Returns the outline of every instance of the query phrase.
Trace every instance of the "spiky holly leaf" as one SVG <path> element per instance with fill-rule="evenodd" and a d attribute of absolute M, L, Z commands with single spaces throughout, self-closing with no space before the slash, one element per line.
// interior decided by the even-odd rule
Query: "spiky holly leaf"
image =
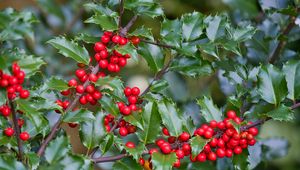
<path fill-rule="evenodd" d="M 63 136 L 60 136 L 50 142 L 45 151 L 45 157 L 48 163 L 51 164 L 52 164 L 64 158 L 66 153 L 70 150 L 70 147 L 68 138 Z"/>
<path fill-rule="evenodd" d="M 174 163 L 176 162 L 177 158 L 175 153 L 173 152 L 169 154 L 163 154 L 159 152 L 156 152 L 152 154 L 152 162 L 155 170 L 171 170 Z"/>
<path fill-rule="evenodd" d="M 291 108 L 284 105 L 280 105 L 279 107 L 271 111 L 266 113 L 265 116 L 266 114 L 269 118 L 270 117 L 275 120 L 282 121 L 291 121 L 295 119 L 294 112 Z"/>
<path fill-rule="evenodd" d="M 51 77 L 49 81 L 46 84 L 48 89 L 61 91 L 69 89 L 68 83 L 64 80 L 57 77 Z"/>
<path fill-rule="evenodd" d="M 192 154 L 193 158 L 197 156 L 203 149 L 204 146 L 210 141 L 209 139 L 205 139 L 199 136 L 195 136 L 191 138 L 191 142 L 190 142 L 192 150 Z"/>
<path fill-rule="evenodd" d="M 203 98 L 198 100 L 197 102 L 198 104 L 201 108 L 201 113 L 202 115 L 205 119 L 208 122 L 212 120 L 221 121 L 222 119 L 222 113 L 219 108 L 216 107 L 213 102 L 211 98 L 209 97 L 204 96 Z"/>
<path fill-rule="evenodd" d="M 95 120 L 95 118 L 92 112 L 86 109 L 81 109 L 67 113 L 63 115 L 63 121 L 66 122 L 75 122 L 77 123 L 85 121 L 91 121 Z"/>
<path fill-rule="evenodd" d="M 292 61 L 288 61 L 283 67 L 283 70 L 285 74 L 285 78 L 287 82 L 288 93 L 288 97 L 289 99 L 294 100 L 300 97 L 300 62 L 296 60 L 290 60 Z"/>

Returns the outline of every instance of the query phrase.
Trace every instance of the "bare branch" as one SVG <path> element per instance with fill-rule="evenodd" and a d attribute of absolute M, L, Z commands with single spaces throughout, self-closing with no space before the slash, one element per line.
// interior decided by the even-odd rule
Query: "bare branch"
<path fill-rule="evenodd" d="M 139 41 L 146 43 L 155 45 L 160 46 L 165 48 L 176 49 L 176 47 L 170 45 L 164 44 L 157 42 L 153 42 L 142 39 Z"/>

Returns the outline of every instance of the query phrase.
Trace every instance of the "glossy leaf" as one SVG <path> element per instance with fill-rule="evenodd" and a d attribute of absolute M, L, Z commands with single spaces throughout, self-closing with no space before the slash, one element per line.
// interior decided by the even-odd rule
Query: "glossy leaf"
<path fill-rule="evenodd" d="M 68 83 L 64 80 L 56 77 L 51 77 L 49 81 L 45 84 L 47 84 L 47 88 L 49 89 L 61 91 L 69 89 Z"/>
<path fill-rule="evenodd" d="M 105 137 L 103 141 L 100 145 L 100 148 L 102 152 L 102 156 L 103 155 L 108 151 L 109 151 L 109 150 L 114 143 L 114 135 L 110 134 L 109 134 L 106 136 Z"/>
<path fill-rule="evenodd" d="M 180 45 L 182 41 L 182 21 L 181 21 L 178 19 L 172 20 L 164 19 L 162 23 L 161 24 L 161 30 L 160 34 L 162 38 L 162 42 L 163 42 L 166 44 L 171 45 L 175 47 L 180 47 Z"/>
<path fill-rule="evenodd" d="M 56 37 L 56 38 L 49 40 L 47 43 L 51 44 L 54 47 L 59 50 L 59 54 L 60 53 L 66 57 L 69 57 L 73 59 L 79 63 L 84 63 L 82 64 L 88 65 L 89 63 L 89 54 L 86 48 L 80 46 L 74 42 L 72 41 L 67 40 L 65 37 Z"/>
<path fill-rule="evenodd" d="M 103 108 L 106 112 L 110 113 L 115 116 L 117 116 L 119 113 L 119 109 L 118 109 L 116 104 L 114 103 L 116 102 L 113 102 L 110 96 L 105 95 L 105 96 L 102 97 L 100 101 L 99 99 L 99 101 L 101 104 Z"/>
<path fill-rule="evenodd" d="M 41 66 L 46 64 L 42 59 L 41 57 L 40 57 L 27 56 L 22 59 L 18 61 L 18 64 L 21 68 L 26 74 L 27 77 L 29 77 L 33 75 L 39 70 Z"/>
<path fill-rule="evenodd" d="M 113 95 L 114 94 L 120 98 L 123 98 L 124 95 L 123 92 L 124 87 L 123 82 L 120 78 L 116 77 L 115 77 L 105 76 L 107 77 L 99 78 L 98 81 L 94 84 L 97 86 L 101 86 L 103 88 L 107 88 L 113 91 Z"/>
<path fill-rule="evenodd" d="M 125 158 L 124 158 L 115 162 L 112 168 L 115 170 L 133 170 L 131 169 L 137 170 L 141 170 L 143 169 L 142 166 L 139 165 L 136 161 L 129 157 Z"/>
<path fill-rule="evenodd" d="M 267 116 L 270 117 L 275 120 L 282 121 L 291 121 L 295 119 L 294 112 L 291 108 L 284 105 L 280 105 L 279 107 L 271 111 L 266 113 Z"/>
<path fill-rule="evenodd" d="M 184 39 L 188 41 L 194 40 L 200 37 L 200 35 L 204 32 L 202 32 L 204 27 L 203 22 L 203 16 L 201 13 L 197 12 L 192 12 L 194 13 L 191 13 L 183 15 L 181 19 L 183 24 L 182 27 L 182 34 Z"/>
<path fill-rule="evenodd" d="M 92 112 L 88 110 L 84 109 L 80 109 L 80 110 L 73 111 L 65 114 L 63 116 L 63 121 L 66 122 L 75 122 L 77 123 L 87 121 L 91 121 L 95 120 L 95 118 Z"/>
<path fill-rule="evenodd" d="M 131 122 L 129 123 L 133 125 L 136 126 L 142 130 L 143 130 L 142 120 L 142 116 L 144 116 L 139 113 L 134 112 L 134 113 L 131 114 L 124 117 L 122 118 L 127 122 Z"/>
<path fill-rule="evenodd" d="M 148 65 L 153 72 L 158 72 L 163 66 L 164 62 L 164 58 L 162 50 L 157 46 L 149 44 L 144 43 L 140 43 L 138 52 L 142 58 L 143 58 L 147 61 Z"/>
<path fill-rule="evenodd" d="M 140 144 L 134 148 L 129 148 L 125 146 L 124 148 L 129 154 L 130 155 L 131 155 L 137 162 L 139 159 L 142 155 L 144 151 L 145 147 L 145 146 L 144 144 Z"/>
<path fill-rule="evenodd" d="M 203 147 L 210 141 L 207 139 L 205 139 L 199 136 L 195 136 L 191 138 L 191 142 L 190 142 L 192 150 L 192 154 L 193 158 L 197 156 L 203 149 Z"/>
<path fill-rule="evenodd" d="M 69 143 L 69 142 L 67 138 L 68 137 L 60 136 L 50 142 L 45 151 L 45 157 L 48 163 L 51 164 L 52 164 L 64 158 L 65 154 L 70 150 Z"/>
<path fill-rule="evenodd" d="M 26 170 L 26 168 L 22 163 L 17 161 L 16 158 L 15 158 L 11 156 L 4 156 L 4 155 L 0 157 L 0 169 L 7 170 L 17 169 L 18 170 Z"/>
<path fill-rule="evenodd" d="M 211 98 L 209 97 L 204 96 L 203 98 L 198 100 L 197 102 L 198 104 L 201 108 L 201 114 L 205 119 L 208 122 L 212 120 L 221 121 L 222 119 L 222 113 L 219 108 L 216 107 L 213 102 Z"/>
<path fill-rule="evenodd" d="M 145 15 L 149 16 L 153 18 L 158 16 L 163 15 L 163 11 L 160 5 L 161 4 L 155 3 L 158 1 L 154 0 L 131 0 L 129 1 L 125 1 L 124 6 L 126 9 L 130 9 L 131 10 L 135 13 L 139 15 Z"/>
<path fill-rule="evenodd" d="M 130 33 L 129 34 L 129 35 L 134 36 L 143 37 L 151 40 L 155 40 L 154 39 L 150 28 L 146 28 L 144 26 L 137 28 L 137 29 Z"/>
<path fill-rule="evenodd" d="M 155 82 L 151 85 L 150 90 L 152 92 L 158 92 L 162 91 L 168 87 L 169 85 L 167 81 L 165 80 L 160 80 L 156 81 L 153 81 Z"/>
<path fill-rule="evenodd" d="M 233 161 L 234 169 L 237 170 L 247 170 L 249 165 L 247 158 L 248 158 L 248 150 L 246 149 L 244 149 L 242 153 L 238 155 L 234 155 L 233 157 Z"/>
<path fill-rule="evenodd" d="M 206 33 L 207 36 L 209 40 L 214 41 L 222 34 L 221 22 L 222 20 L 221 16 L 210 16 L 206 18 L 204 22 L 207 24 Z"/>
<path fill-rule="evenodd" d="M 173 152 L 169 154 L 163 154 L 159 152 L 156 152 L 152 154 L 152 162 L 155 170 L 171 170 L 174 163 L 176 162 L 177 158 L 175 153 Z"/>
<path fill-rule="evenodd" d="M 287 82 L 288 94 L 288 98 L 292 100 L 294 100 L 300 97 L 300 62 L 296 60 L 291 60 L 293 61 L 289 61 L 283 66 L 283 70 L 285 74 L 285 78 Z"/>
<path fill-rule="evenodd" d="M 130 43 L 125 44 L 127 45 L 120 46 L 116 46 L 115 50 L 122 54 L 122 55 L 129 54 L 130 54 L 131 58 L 136 62 L 138 62 L 138 54 L 136 50 L 136 49 L 137 48 Z"/>
<path fill-rule="evenodd" d="M 117 23 L 116 18 L 109 15 L 105 15 L 97 14 L 93 16 L 85 21 L 85 23 L 91 23 L 95 24 L 100 25 L 103 30 L 106 30 L 113 31 L 118 29 L 118 27 Z"/>

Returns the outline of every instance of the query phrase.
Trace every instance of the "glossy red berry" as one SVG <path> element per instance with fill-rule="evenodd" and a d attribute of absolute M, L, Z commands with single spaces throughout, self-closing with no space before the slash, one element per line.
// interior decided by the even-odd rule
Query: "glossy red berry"
<path fill-rule="evenodd" d="M 212 138 L 213 134 L 213 132 L 209 131 L 205 131 L 204 133 L 204 137 L 208 139 Z"/>
<path fill-rule="evenodd" d="M 165 128 L 162 128 L 162 133 L 167 136 L 170 136 L 170 134 L 167 128 L 163 127 Z"/>
<path fill-rule="evenodd" d="M 9 127 L 10 128 L 6 128 L 4 131 L 4 134 L 9 137 L 13 135 L 14 133 L 14 129 Z"/>
<path fill-rule="evenodd" d="M 119 134 L 122 136 L 127 136 L 128 132 L 128 130 L 124 127 L 120 127 L 119 130 Z"/>
<path fill-rule="evenodd" d="M 179 149 L 177 150 L 176 151 L 176 155 L 178 159 L 180 159 L 184 158 L 185 155 L 183 150 Z"/>
<path fill-rule="evenodd" d="M 30 96 L 30 92 L 27 90 L 24 90 L 20 91 L 20 92 L 19 96 L 20 94 L 20 98 L 25 99 L 29 97 Z"/>
<path fill-rule="evenodd" d="M 106 59 L 108 56 L 108 51 L 107 50 L 103 50 L 99 52 L 99 54 L 102 59 Z"/>
<path fill-rule="evenodd" d="M 226 157 L 228 157 L 229 158 L 233 156 L 233 151 L 230 149 L 226 149 L 225 153 Z"/>
<path fill-rule="evenodd" d="M 83 85 L 78 85 L 76 88 L 76 92 L 80 94 L 84 93 L 85 90 Z"/>
<path fill-rule="evenodd" d="M 114 35 L 112 38 L 112 42 L 116 44 L 118 44 L 121 38 L 122 37 L 118 35 Z"/>
<path fill-rule="evenodd" d="M 76 126 L 79 124 L 71 122 L 67 124 L 69 125 L 68 126 L 72 128 L 78 127 Z"/>
<path fill-rule="evenodd" d="M 189 133 L 185 132 L 184 132 L 179 136 L 179 140 L 182 142 L 184 142 L 188 141 L 190 137 Z"/>
<path fill-rule="evenodd" d="M 99 62 L 99 67 L 103 69 L 107 68 L 109 64 L 107 60 L 105 59 L 101 60 Z"/>
<path fill-rule="evenodd" d="M 130 87 L 126 87 L 124 90 L 125 97 L 126 96 L 130 96 L 131 94 L 131 88 Z"/>
<path fill-rule="evenodd" d="M 92 85 L 88 85 L 85 90 L 87 93 L 93 93 L 95 91 L 95 87 Z"/>
<path fill-rule="evenodd" d="M 121 68 L 122 67 L 126 66 L 127 62 L 128 61 L 124 58 L 119 58 L 118 60 L 118 64 Z"/>
<path fill-rule="evenodd" d="M 97 82 L 98 78 L 99 77 L 95 74 L 90 74 L 89 76 L 89 80 L 92 82 Z"/>
<path fill-rule="evenodd" d="M 81 69 L 77 69 L 75 73 L 75 75 L 79 78 L 81 78 L 86 75 L 86 74 L 85 70 Z"/>
<path fill-rule="evenodd" d="M 217 121 L 213 120 L 211 121 L 210 122 L 210 127 L 212 128 L 216 128 L 218 124 Z"/>
<path fill-rule="evenodd" d="M 255 127 L 251 127 L 253 128 L 249 128 L 248 131 L 248 132 L 254 136 L 258 135 L 258 129 Z"/>
<path fill-rule="evenodd" d="M 102 98 L 102 96 L 101 92 L 97 91 L 95 91 L 92 95 L 92 97 L 96 100 L 98 100 Z"/>
<path fill-rule="evenodd" d="M 128 102 L 131 104 L 136 104 L 137 102 L 137 97 L 135 96 L 129 96 L 128 98 Z"/>
<path fill-rule="evenodd" d="M 106 49 L 106 46 L 101 42 L 96 42 L 94 46 L 94 48 L 95 52 L 99 52 Z"/>
<path fill-rule="evenodd" d="M 71 87 L 76 87 L 77 85 L 77 81 L 75 79 L 71 79 L 70 81 L 69 79 L 68 85 Z"/>
<path fill-rule="evenodd" d="M 178 158 L 175 163 L 174 162 L 173 167 L 178 168 L 181 166 L 180 160 Z"/>
<path fill-rule="evenodd" d="M 222 158 L 226 156 L 226 152 L 224 148 L 218 148 L 216 151 L 217 156 L 220 158 Z"/>
<path fill-rule="evenodd" d="M 131 94 L 135 96 L 138 96 L 140 93 L 140 89 L 137 87 L 133 87 L 131 90 Z"/>
<path fill-rule="evenodd" d="M 171 145 L 168 143 L 167 142 L 163 143 L 160 147 L 161 151 L 165 154 L 169 154 L 172 150 Z"/>
<path fill-rule="evenodd" d="M 141 42 L 140 41 L 139 37 L 133 36 L 135 37 L 131 37 L 131 40 L 132 44 L 137 45 Z"/>
<path fill-rule="evenodd" d="M 228 110 L 226 114 L 228 118 L 233 119 L 236 117 L 236 112 L 232 110 L 229 110 L 229 112 Z"/>
<path fill-rule="evenodd" d="M 124 106 L 121 111 L 122 114 L 125 115 L 130 115 L 131 114 L 131 110 L 128 106 Z"/>
<path fill-rule="evenodd" d="M 106 43 L 110 42 L 110 36 L 104 34 L 101 38 L 101 41 L 106 44 Z"/>
<path fill-rule="evenodd" d="M 158 149 L 156 148 L 151 148 L 149 151 L 150 156 L 151 155 L 156 152 L 158 152 Z"/>
<path fill-rule="evenodd" d="M 126 38 L 122 37 L 121 37 L 119 41 L 119 44 L 122 45 L 126 45 L 128 41 L 127 40 Z"/>
<path fill-rule="evenodd" d="M 201 153 L 197 155 L 197 161 L 200 162 L 205 162 L 206 160 L 206 154 L 205 153 Z"/>
<path fill-rule="evenodd" d="M 86 96 L 81 96 L 79 100 L 80 104 L 84 105 L 88 103 L 87 98 L 86 100 Z"/>
<path fill-rule="evenodd" d="M 161 145 L 165 143 L 166 142 L 162 139 L 157 139 L 155 143 L 156 143 L 156 145 L 160 147 Z"/>
<path fill-rule="evenodd" d="M 207 155 L 208 160 L 212 161 L 216 161 L 217 157 L 217 155 L 213 152 L 208 153 L 208 157 Z"/>
<path fill-rule="evenodd" d="M 139 159 L 139 164 L 142 166 L 144 166 L 145 162 L 146 161 L 142 158 Z"/>
<path fill-rule="evenodd" d="M 22 119 L 18 119 L 18 126 L 21 127 L 24 125 L 24 120 Z"/>
<path fill-rule="evenodd" d="M 61 91 L 61 94 L 64 96 L 68 96 L 70 94 L 70 90 L 63 90 L 65 91 Z"/>
<path fill-rule="evenodd" d="M 135 144 L 134 143 L 129 141 L 130 142 L 128 142 L 124 145 L 129 148 L 135 148 Z"/>
<path fill-rule="evenodd" d="M 27 132 L 23 132 L 19 134 L 21 135 L 19 136 L 21 140 L 26 141 L 30 138 L 30 136 Z"/>

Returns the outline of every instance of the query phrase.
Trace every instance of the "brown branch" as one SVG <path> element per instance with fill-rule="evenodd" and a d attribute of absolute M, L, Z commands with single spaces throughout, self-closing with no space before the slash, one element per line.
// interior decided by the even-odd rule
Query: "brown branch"
<path fill-rule="evenodd" d="M 275 49 L 272 53 L 269 58 L 269 63 L 273 64 L 279 57 L 282 50 L 285 46 L 287 42 L 285 41 L 287 40 L 283 39 L 282 40 L 281 39 L 275 48 Z M 282 30 L 282 32 L 281 36 L 287 36 L 295 25 L 295 23 L 296 17 L 291 17 L 289 24 L 285 27 L 286 28 Z"/>
<path fill-rule="evenodd" d="M 44 152 L 49 142 L 53 139 L 60 128 L 60 125 L 62 121 L 61 116 L 59 119 L 52 128 L 51 131 L 51 132 L 43 142 L 37 153 L 38 156 L 41 156 Z M 69 113 L 68 112 L 74 109 L 79 99 L 83 94 L 78 95 L 78 93 L 75 98 L 65 111 L 65 113 Z M 99 65 L 98 65 L 92 69 L 92 74 L 96 74 L 99 70 Z M 88 80 L 83 84 L 84 88 L 86 88 L 89 84 L 89 80 Z"/>
<path fill-rule="evenodd" d="M 18 123 L 18 121 L 14 105 L 13 101 L 9 100 L 9 103 L 12 113 L 13 126 L 15 131 L 15 136 L 17 141 L 18 147 L 18 159 L 21 161 L 23 161 L 23 148 L 22 141 L 20 139 L 20 129 Z"/>
<path fill-rule="evenodd" d="M 160 46 L 165 48 L 176 49 L 178 48 L 175 47 L 170 45 L 164 44 L 157 42 L 148 41 L 143 39 L 142 39 L 139 41 L 146 43 L 155 45 Z"/>
<path fill-rule="evenodd" d="M 134 24 L 138 17 L 137 15 L 134 15 L 125 27 L 120 30 L 119 32 L 121 36 L 125 36 L 129 30 L 133 25 Z"/>
<path fill-rule="evenodd" d="M 122 27 L 122 18 L 124 11 L 124 0 L 120 0 L 120 5 L 119 18 L 118 23 L 119 31 L 121 31 Z"/>

